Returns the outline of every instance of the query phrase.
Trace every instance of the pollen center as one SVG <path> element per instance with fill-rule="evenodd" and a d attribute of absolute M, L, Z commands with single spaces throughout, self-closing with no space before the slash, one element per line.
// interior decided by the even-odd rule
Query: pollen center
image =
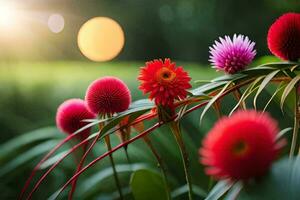
<path fill-rule="evenodd" d="M 248 148 L 249 148 L 247 143 L 243 141 L 239 141 L 237 142 L 233 145 L 232 152 L 234 155 L 238 156 L 242 156 L 246 154 L 248 150 Z"/>
<path fill-rule="evenodd" d="M 170 82 L 174 80 L 176 76 L 176 73 L 169 69 L 170 68 L 164 67 L 162 68 L 158 71 L 156 77 L 157 75 L 157 80 L 160 82 Z"/>

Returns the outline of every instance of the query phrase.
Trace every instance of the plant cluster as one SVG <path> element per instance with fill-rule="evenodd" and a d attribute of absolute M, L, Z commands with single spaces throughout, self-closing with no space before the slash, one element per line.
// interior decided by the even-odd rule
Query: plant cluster
<path fill-rule="evenodd" d="M 74 175 L 49 199 L 55 199 L 70 185 L 68 198 L 72 199 L 80 175 L 105 157 L 109 157 L 120 199 L 124 198 L 115 166 L 113 153 L 123 147 L 129 163 L 130 157 L 126 150 L 131 143 L 139 139 L 143 140 L 156 158 L 162 173 L 166 195 L 165 199 L 171 199 L 170 188 L 164 162 L 152 144 L 151 139 L 147 136 L 160 126 L 169 126 L 180 149 L 182 163 L 186 180 L 189 199 L 197 198 L 193 190 L 192 178 L 189 171 L 189 158 L 182 135 L 180 124 L 182 117 L 201 108 L 200 125 L 205 114 L 210 108 L 214 109 L 219 119 L 206 135 L 199 149 L 199 163 L 205 166 L 207 176 L 211 176 L 211 182 L 218 181 L 208 194 L 206 199 L 217 199 L 226 194 L 226 199 L 235 199 L 241 196 L 245 195 L 253 199 L 260 199 L 242 191 L 249 191 L 249 187 L 262 182 L 271 185 L 276 177 L 267 178 L 270 173 L 275 176 L 273 167 L 275 160 L 285 154 L 281 151 L 284 146 L 289 146 L 289 159 L 281 159 L 279 164 L 282 171 L 300 171 L 300 165 L 297 159 L 300 141 L 298 137 L 300 112 L 298 87 L 300 79 L 299 69 L 300 47 L 300 13 L 287 13 L 278 18 L 270 27 L 267 40 L 270 51 L 285 62 L 267 63 L 256 67 L 248 68 L 256 54 L 255 43 L 246 36 L 242 35 L 226 36 L 216 41 L 210 48 L 210 61 L 213 67 L 220 71 L 224 71 L 225 75 L 210 81 L 191 90 L 190 77 L 183 67 L 177 65 L 169 59 L 159 59 L 147 62 L 141 69 L 138 78 L 140 85 L 139 89 L 145 94 L 149 94 L 149 98 L 131 102 L 130 91 L 124 82 L 114 77 L 104 77 L 94 81 L 87 89 L 85 100 L 76 99 L 66 100 L 57 110 L 56 122 L 59 129 L 68 135 L 35 166 L 20 195 L 20 199 L 31 199 L 34 193 L 52 170 L 67 157 L 78 149 L 82 149 L 83 153 L 76 162 L 77 166 Z M 280 108 L 284 113 L 284 106 L 294 118 L 294 126 L 280 130 L 277 120 L 265 111 L 268 105 L 278 96 L 280 97 Z M 31 190 L 28 189 L 40 166 L 46 161 L 62 146 L 70 140 L 78 141 L 69 151 L 58 159 L 38 180 L 33 186 Z M 256 110 L 257 97 L 271 82 L 277 85 L 276 89 L 263 110 Z M 108 150 L 89 163 L 85 165 L 86 158 L 94 147 L 100 140 L 104 140 Z M 231 94 L 236 98 L 236 104 L 229 114 L 221 113 L 222 98 Z M 285 193 L 287 199 L 297 199 L 299 192 L 277 187 L 273 185 L 276 190 L 274 194 Z M 110 134 L 118 134 L 121 142 L 116 146 L 112 146 L 110 139 Z M 286 181 L 293 187 L 299 183 L 299 176 Z M 248 108 L 246 99 L 253 94 L 253 108 Z M 281 199 L 281 195 L 269 197 L 262 197 L 262 199 Z M 285 134 L 292 130 L 292 137 L 290 140 Z M 91 129 L 96 126 L 97 132 L 92 134 Z M 133 128 L 138 134 L 132 135 Z"/>

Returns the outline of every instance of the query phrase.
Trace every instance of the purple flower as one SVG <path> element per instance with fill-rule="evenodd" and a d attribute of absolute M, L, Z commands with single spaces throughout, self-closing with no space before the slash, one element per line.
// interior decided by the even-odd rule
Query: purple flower
<path fill-rule="evenodd" d="M 226 73 L 233 74 L 246 68 L 251 62 L 256 55 L 256 51 L 254 48 L 255 43 L 249 40 L 249 38 L 242 35 L 238 35 L 234 34 L 232 41 L 229 36 L 225 36 L 225 39 L 220 37 L 220 42 L 215 40 L 215 44 L 211 47 L 209 47 L 210 51 L 210 55 L 209 60 L 212 64 L 215 69 L 219 70 L 224 70 Z"/>

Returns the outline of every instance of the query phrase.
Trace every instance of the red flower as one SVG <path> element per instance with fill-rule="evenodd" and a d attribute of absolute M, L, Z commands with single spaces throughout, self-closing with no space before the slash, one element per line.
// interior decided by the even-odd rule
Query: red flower
<path fill-rule="evenodd" d="M 128 109 L 131 101 L 131 95 L 129 90 L 125 83 L 119 79 L 114 77 L 105 77 L 94 81 L 91 83 L 87 90 L 85 98 L 88 107 L 93 113 L 102 115 L 107 114 L 111 114 L 124 111 Z"/>
<path fill-rule="evenodd" d="M 277 19 L 271 26 L 269 30 L 268 35 L 267 42 L 268 40 L 268 46 L 271 52 L 278 57 L 284 60 L 286 60 L 297 61 L 300 57 L 300 14 L 298 13 L 286 13 Z"/>
<path fill-rule="evenodd" d="M 225 117 L 218 121 L 213 128 L 208 134 L 203 141 L 203 146 L 199 151 L 202 164 L 207 165 L 206 173 L 213 176 L 218 179 L 227 178 L 234 180 L 245 180 L 263 175 L 269 168 L 279 151 L 280 147 L 279 143 L 276 143 L 276 134 L 279 132 L 277 124 L 268 114 L 249 110 L 247 111 L 239 111 L 235 113 L 230 117 Z"/>
<path fill-rule="evenodd" d="M 155 100 L 156 105 L 161 105 L 165 106 L 172 107 L 175 99 L 179 100 L 185 98 L 187 95 L 187 89 L 192 88 L 189 82 L 191 79 L 188 74 L 188 73 L 184 71 L 182 67 L 176 67 L 176 64 L 169 59 L 165 59 L 164 61 L 160 60 L 156 60 L 148 62 L 146 62 L 146 66 L 142 67 L 138 79 L 141 83 L 140 88 L 144 94 L 150 93 L 149 98 Z"/>
<path fill-rule="evenodd" d="M 72 134 L 78 130 L 79 129 L 88 124 L 87 122 L 83 122 L 82 120 L 95 118 L 95 115 L 93 114 L 88 110 L 84 101 L 80 99 L 71 99 L 64 102 L 58 107 L 56 117 L 56 123 L 58 128 L 63 132 L 68 134 Z M 88 136 L 90 132 L 90 128 L 83 130 L 82 132 L 79 137 L 79 138 L 83 139 L 87 137 Z"/>

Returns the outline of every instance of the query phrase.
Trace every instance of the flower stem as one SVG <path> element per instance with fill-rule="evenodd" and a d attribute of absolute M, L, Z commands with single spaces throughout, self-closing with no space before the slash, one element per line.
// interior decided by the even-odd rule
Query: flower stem
<path fill-rule="evenodd" d="M 293 133 L 291 146 L 290 151 L 289 157 L 291 158 L 295 155 L 295 151 L 297 147 L 297 141 L 299 129 L 299 121 L 300 117 L 299 106 L 299 98 L 297 93 L 297 89 L 296 91 L 295 103 L 294 114 L 294 122 Z M 300 153 L 300 148 L 299 151 Z"/>
<path fill-rule="evenodd" d="M 81 160 L 77 160 L 76 164 L 77 166 L 77 170 L 76 168 L 75 174 L 79 171 L 80 171 L 88 154 L 90 150 L 89 148 L 87 151 L 88 143 L 87 143 L 82 147 L 83 153 Z M 76 179 L 72 182 L 72 186 L 71 189 L 69 193 L 68 199 L 71 200 L 73 199 L 73 196 L 75 192 L 78 179 Z"/>
<path fill-rule="evenodd" d="M 180 129 L 178 121 L 173 121 L 171 122 L 170 123 L 170 127 L 175 138 L 177 143 L 180 150 L 181 156 L 183 163 L 184 170 L 185 174 L 186 181 L 188 186 L 188 192 L 189 200 L 192 200 L 192 187 L 191 176 L 189 172 L 189 161 L 187 152 L 182 138 Z"/>
<path fill-rule="evenodd" d="M 116 184 L 120 197 L 120 199 L 124 199 L 122 192 L 121 186 L 118 176 L 115 166 L 114 160 L 112 154 L 109 154 L 109 156 L 111 164 L 113 171 L 114 176 Z M 107 147 L 108 151 L 111 151 L 112 147 L 111 146 L 109 135 L 107 135 L 106 137 L 105 135 L 105 140 Z"/>
<path fill-rule="evenodd" d="M 127 147 L 124 147 L 123 149 L 128 163 L 129 164 L 131 165 L 132 163 L 128 153 Z"/>
<path fill-rule="evenodd" d="M 90 153 L 100 137 L 100 134 L 102 129 L 104 125 L 105 124 L 101 123 L 99 125 L 99 133 L 95 138 L 89 147 L 90 148 L 86 148 L 88 147 L 88 143 L 84 144 L 83 149 L 83 155 L 80 161 L 81 162 L 78 162 L 77 168 L 75 172 L 75 174 L 79 171 L 81 170 L 88 155 Z M 68 199 L 71 200 L 73 199 L 73 195 L 74 195 L 76 189 L 77 183 L 79 177 L 73 181 L 72 184 L 71 189 L 69 193 Z"/>
<path fill-rule="evenodd" d="M 154 147 L 149 137 L 147 135 L 143 137 L 144 142 L 145 142 L 150 149 L 153 154 L 155 157 L 158 163 L 159 168 L 160 167 L 163 174 L 164 181 L 164 185 L 167 192 L 167 199 L 169 200 L 171 199 L 170 194 L 170 189 L 168 183 L 167 175 L 165 165 L 164 165 L 162 160 L 160 156 Z"/>
<path fill-rule="evenodd" d="M 215 111 L 218 118 L 219 120 L 222 116 L 221 109 L 221 104 L 219 100 L 217 100 L 213 105 L 213 107 Z"/>
<path fill-rule="evenodd" d="M 140 139 L 146 135 L 151 133 L 152 132 L 156 129 L 163 125 L 163 123 L 159 122 L 158 122 L 146 130 L 134 137 L 129 140 L 124 142 L 125 143 L 121 143 L 113 148 L 109 151 L 106 152 L 92 161 L 83 168 L 77 173 L 70 178 L 57 192 L 52 195 L 49 199 L 56 199 L 66 188 L 69 184 L 73 182 L 74 178 L 75 179 L 83 173 L 88 169 L 93 166 L 98 162 L 107 156 L 111 154 L 129 144 L 139 139 Z M 38 188 L 41 183 L 50 172 L 45 172 L 48 173 L 43 175 L 43 176 L 34 187 L 30 192 L 26 200 L 30 200 L 33 194 Z M 53 166 L 52 169 L 54 168 Z"/>
<path fill-rule="evenodd" d="M 233 91 L 233 94 L 237 101 L 239 102 L 242 96 L 242 94 L 240 90 L 241 89 L 237 89 Z M 244 110 L 248 109 L 246 107 L 245 99 L 244 101 L 243 99 L 240 105 L 240 108 Z"/>

